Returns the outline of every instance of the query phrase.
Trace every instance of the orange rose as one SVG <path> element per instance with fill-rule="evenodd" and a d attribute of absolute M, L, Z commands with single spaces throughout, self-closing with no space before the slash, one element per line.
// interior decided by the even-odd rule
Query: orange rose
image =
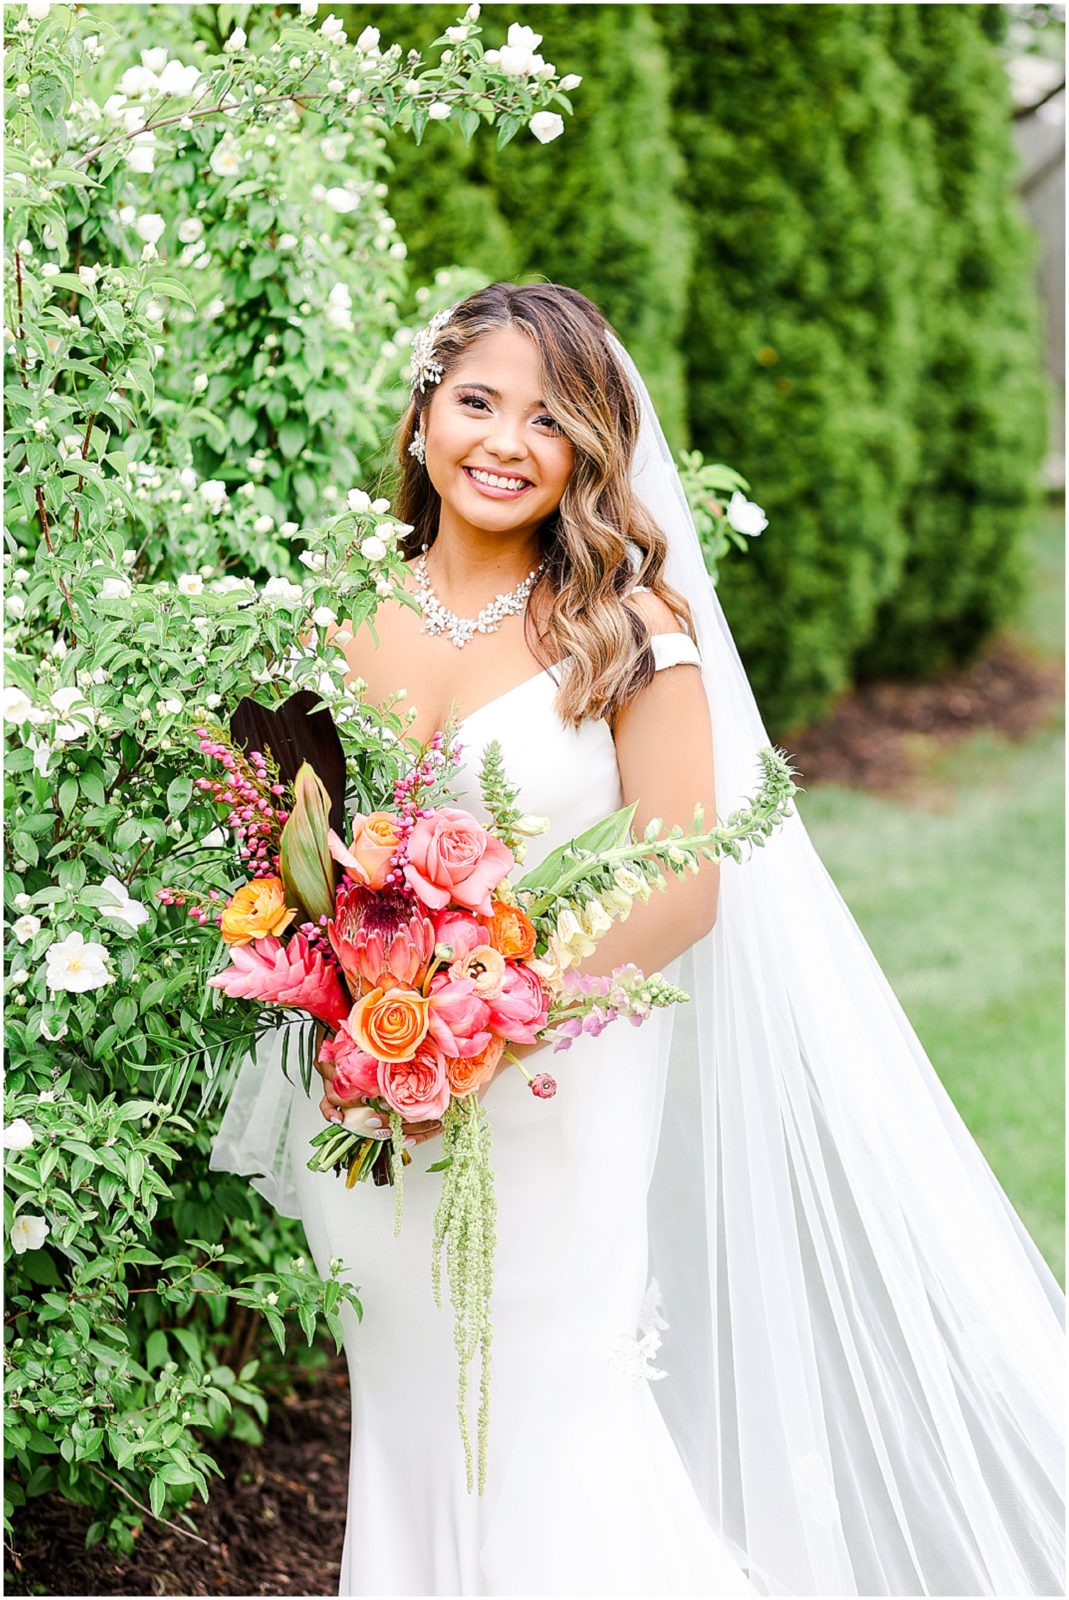
<path fill-rule="evenodd" d="M 220 931 L 224 940 L 230 945 L 244 945 L 261 938 L 280 935 L 297 914 L 296 910 L 287 907 L 284 885 L 278 876 L 253 880 L 235 893 L 222 913 Z"/>
<path fill-rule="evenodd" d="M 478 1055 L 468 1058 L 447 1057 L 445 1063 L 447 1081 L 453 1094 L 461 1098 L 481 1087 L 493 1077 L 505 1048 L 505 1042 L 499 1038 L 493 1038 Z"/>
<path fill-rule="evenodd" d="M 488 932 L 488 942 L 507 959 L 524 959 L 534 954 L 536 941 L 536 930 L 533 924 L 520 908 L 495 899 L 492 903 L 492 916 L 480 918 Z"/>
<path fill-rule="evenodd" d="M 364 816 L 357 814 L 354 819 L 354 835 L 351 849 L 347 849 L 337 834 L 331 829 L 327 838 L 332 857 L 346 868 L 358 882 L 375 891 L 383 889 L 391 861 L 401 842 L 398 819 L 386 811 L 377 811 Z"/>
<path fill-rule="evenodd" d="M 347 1023 L 348 1031 L 359 1047 L 380 1060 L 394 1062 L 411 1060 L 428 1032 L 430 999 L 406 986 L 399 985 L 391 988 L 375 987 L 354 1004 Z"/>

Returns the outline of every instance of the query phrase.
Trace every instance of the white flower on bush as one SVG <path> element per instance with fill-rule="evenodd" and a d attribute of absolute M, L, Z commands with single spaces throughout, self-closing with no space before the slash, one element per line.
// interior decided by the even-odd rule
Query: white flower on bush
<path fill-rule="evenodd" d="M 193 378 L 192 388 L 194 393 L 199 394 L 203 393 L 208 386 L 209 380 L 208 376 L 203 373 L 199 373 Z"/>
<path fill-rule="evenodd" d="M 560 80 L 559 89 L 564 92 L 568 92 L 576 88 L 584 81 L 580 75 L 573 74 L 569 74 Z"/>
<path fill-rule="evenodd" d="M 56 724 L 54 732 L 58 739 L 69 742 L 83 737 L 96 720 L 96 710 L 86 701 L 81 689 L 74 685 L 68 685 L 55 690 L 50 697 L 51 705 L 65 720 Z"/>
<path fill-rule="evenodd" d="M 51 1042 L 59 1042 L 68 1034 L 68 1026 L 65 1022 L 61 1024 L 56 1032 L 52 1032 L 43 1013 L 39 1020 L 38 1026 L 40 1035 Z"/>
<path fill-rule="evenodd" d="M 320 34 L 330 43 L 340 43 L 344 40 L 345 34 L 344 26 L 340 19 L 331 13 L 324 20 L 319 29 Z"/>
<path fill-rule="evenodd" d="M 127 155 L 127 164 L 132 171 L 143 174 L 152 174 L 154 170 L 156 136 L 151 130 L 135 135 Z"/>
<path fill-rule="evenodd" d="M 543 111 L 535 114 L 530 120 L 529 125 L 530 130 L 539 141 L 544 144 L 549 142 L 562 134 L 564 130 L 564 120 L 559 114 Z"/>
<path fill-rule="evenodd" d="M 201 596 L 204 591 L 204 579 L 199 573 L 185 573 L 179 575 L 176 580 L 176 586 L 180 593 L 192 597 Z"/>
<path fill-rule="evenodd" d="M 196 489 L 198 481 L 196 471 L 191 467 L 183 467 L 178 474 L 178 480 L 181 487 L 187 494 L 192 493 Z"/>
<path fill-rule="evenodd" d="M 452 108 L 448 103 L 441 101 L 435 101 L 428 107 L 427 114 L 430 120 L 445 120 L 450 117 Z"/>
<path fill-rule="evenodd" d="M 279 532 L 283 538 L 289 538 L 298 532 L 299 524 L 291 520 L 285 520 L 279 526 Z"/>
<path fill-rule="evenodd" d="M 301 0 L 300 9 L 301 15 L 305 17 L 314 17 L 318 9 L 319 0 Z"/>
<path fill-rule="evenodd" d="M 325 628 L 330 626 L 338 619 L 336 614 L 329 606 L 318 606 L 312 613 L 312 621 L 316 626 Z"/>
<path fill-rule="evenodd" d="M 310 570 L 314 572 L 322 571 L 326 564 L 326 553 L 322 551 L 302 551 L 297 559 Z"/>
<path fill-rule="evenodd" d="M 263 598 L 267 600 L 285 600 L 291 602 L 298 601 L 303 598 L 303 591 L 300 585 L 294 583 L 284 577 L 278 576 L 268 579 L 262 591 Z"/>
<path fill-rule="evenodd" d="M 348 491 L 346 499 L 349 510 L 355 513 L 362 514 L 370 511 L 372 503 L 369 495 L 361 489 L 355 488 Z"/>
<path fill-rule="evenodd" d="M 120 93 L 129 98 L 137 98 L 152 94 L 157 86 L 157 73 L 144 64 L 128 67 L 120 79 L 118 87 Z"/>
<path fill-rule="evenodd" d="M 329 293 L 325 310 L 326 319 L 331 326 L 343 331 L 352 331 L 354 325 L 351 313 L 351 295 L 349 290 L 343 283 L 336 283 Z"/>
<path fill-rule="evenodd" d="M 132 928 L 137 928 L 149 920 L 150 913 L 143 903 L 131 897 L 126 887 L 118 877 L 108 874 L 99 886 L 112 894 L 117 903 L 115 909 L 108 907 L 99 908 L 106 915 L 116 917 Z"/>
<path fill-rule="evenodd" d="M 17 940 L 21 943 L 26 943 L 35 938 L 42 925 L 41 919 L 31 913 L 26 913 L 15 920 L 12 925 L 12 930 Z"/>
<path fill-rule="evenodd" d="M 359 197 L 350 190 L 343 187 L 333 187 L 327 190 L 325 197 L 326 202 L 336 214 L 347 214 L 357 209 L 360 203 Z"/>
<path fill-rule="evenodd" d="M 243 158 L 241 150 L 232 135 L 228 131 L 216 144 L 209 161 L 210 168 L 217 176 L 226 177 L 236 175 L 241 169 Z"/>
<path fill-rule="evenodd" d="M 224 481 L 208 479 L 202 482 L 199 487 L 199 494 L 211 512 L 217 513 L 221 510 L 227 499 L 227 490 Z"/>
<path fill-rule="evenodd" d="M 506 44 L 499 49 L 497 63 L 504 74 L 511 77 L 526 76 L 535 72 L 544 65 L 543 59 L 535 53 L 543 37 L 528 27 L 513 22 L 509 27 Z"/>
<path fill-rule="evenodd" d="M 15 1253 L 20 1254 L 41 1248 L 50 1230 L 48 1222 L 42 1217 L 26 1213 L 22 1213 L 13 1222 L 10 1233 L 11 1246 Z M 35 0 L 39 6 L 48 0 Z"/>
<path fill-rule="evenodd" d="M 32 700 L 24 691 L 15 686 L 5 687 L 3 694 L 3 721 L 19 724 L 31 719 L 34 708 Z"/>
<path fill-rule="evenodd" d="M 464 41 L 468 38 L 469 30 L 464 24 L 445 28 L 445 36 L 453 43 L 459 43 Z"/>
<path fill-rule="evenodd" d="M 287 232 L 279 236 L 277 240 L 277 247 L 282 250 L 291 250 L 297 245 L 298 239 L 296 235 Z"/>
<path fill-rule="evenodd" d="M 365 54 L 377 54 L 379 49 L 380 31 L 377 27 L 368 26 L 361 32 L 356 41 L 356 48 Z"/>
<path fill-rule="evenodd" d="M 183 97 L 192 93 L 201 76 L 201 69 L 195 65 L 185 65 L 176 59 L 168 62 L 160 74 L 157 85 L 157 92 Z"/>
<path fill-rule="evenodd" d="M 203 221 L 196 217 L 192 217 L 181 220 L 177 228 L 177 234 L 180 241 L 185 244 L 194 243 L 202 238 L 204 231 Z"/>
<path fill-rule="evenodd" d="M 159 74 L 163 69 L 166 63 L 168 54 L 166 47 L 161 46 L 140 51 L 140 59 L 142 66 L 154 74 Z"/>
<path fill-rule="evenodd" d="M 78 276 L 84 285 L 91 288 L 96 286 L 99 273 L 99 268 L 87 265 L 78 267 Z"/>
<path fill-rule="evenodd" d="M 127 579 L 118 577 L 106 577 L 101 584 L 100 598 L 106 600 L 125 600 L 131 598 L 132 588 L 130 583 Z"/>
<path fill-rule="evenodd" d="M 236 26 L 224 43 L 223 49 L 225 53 L 236 53 L 245 49 L 247 42 L 247 36 L 244 29 Z"/>
<path fill-rule="evenodd" d="M 749 500 L 738 491 L 734 491 L 726 510 L 726 518 L 733 529 L 741 534 L 753 536 L 759 535 L 768 524 L 768 520 L 760 506 Z"/>
<path fill-rule="evenodd" d="M 86 941 L 81 931 L 76 930 L 65 939 L 49 946 L 45 953 L 46 965 L 46 984 L 49 989 L 83 992 L 106 985 L 114 981 L 106 966 L 106 950 L 104 945 L 95 941 Z"/>
<path fill-rule="evenodd" d="M 26 601 L 23 596 L 16 594 L 12 594 L 7 597 L 5 603 L 8 614 L 17 619 L 21 619 L 25 615 L 26 607 Z"/>
<path fill-rule="evenodd" d="M 376 535 L 370 535 L 361 542 L 360 551 L 364 558 L 371 562 L 380 561 L 386 556 L 387 550 L 385 542 Z"/>
<path fill-rule="evenodd" d="M 136 232 L 141 239 L 155 245 L 165 231 L 166 225 L 163 216 L 157 213 L 146 213 L 137 217 L 134 226 Z"/>
<path fill-rule="evenodd" d="M 259 534 L 265 534 L 271 532 L 274 527 L 274 519 L 268 514 L 264 513 L 256 518 L 253 525 L 253 531 Z"/>
<path fill-rule="evenodd" d="M 34 1142 L 34 1131 L 26 1119 L 19 1117 L 6 1126 L 3 1131 L 3 1148 L 15 1151 L 22 1151 L 29 1148 Z"/>

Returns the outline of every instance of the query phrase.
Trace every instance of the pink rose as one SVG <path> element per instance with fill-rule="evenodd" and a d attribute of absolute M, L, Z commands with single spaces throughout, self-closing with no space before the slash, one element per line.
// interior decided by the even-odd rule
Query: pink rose
<path fill-rule="evenodd" d="M 493 1033 L 512 1042 L 536 1043 L 538 1031 L 546 1026 L 548 1015 L 548 998 L 537 976 L 525 964 L 507 962 L 501 993 L 487 1001 L 490 1013 L 488 1024 Z"/>
<path fill-rule="evenodd" d="M 454 958 L 464 957 L 475 947 L 486 940 L 486 930 L 484 925 L 468 912 L 455 909 L 447 909 L 434 912 L 431 918 L 434 927 L 436 942 L 448 942 L 454 949 Z"/>
<path fill-rule="evenodd" d="M 491 1042 L 492 1034 L 489 1028 L 490 1007 L 478 995 L 473 980 L 469 978 L 454 980 L 445 973 L 438 973 L 431 979 L 429 1034 L 446 1056 L 463 1058 L 479 1054 Z"/>
<path fill-rule="evenodd" d="M 445 1057 L 429 1037 L 421 1043 L 412 1059 L 401 1062 L 379 1062 L 378 1067 L 378 1092 L 393 1110 L 397 1111 L 406 1121 L 419 1122 L 436 1120 L 442 1116 L 450 1101 L 450 1089 L 446 1074 Z"/>
<path fill-rule="evenodd" d="M 342 1024 L 335 1038 L 326 1038 L 320 1048 L 319 1061 L 333 1066 L 334 1072 L 332 1090 L 342 1101 L 371 1097 L 378 1093 L 378 1060 L 360 1047 L 349 1032 L 346 1024 Z"/>
<path fill-rule="evenodd" d="M 421 901 L 431 909 L 444 909 L 453 899 L 463 906 L 487 916 L 492 916 L 491 895 L 515 863 L 515 856 L 503 843 L 490 835 L 469 812 L 453 807 L 441 807 L 416 822 L 409 837 L 404 871 L 406 879 Z"/>

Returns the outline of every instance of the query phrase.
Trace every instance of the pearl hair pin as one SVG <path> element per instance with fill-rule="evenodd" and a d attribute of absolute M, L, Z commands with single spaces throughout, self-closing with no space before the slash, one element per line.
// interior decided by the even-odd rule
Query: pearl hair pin
<path fill-rule="evenodd" d="M 545 557 L 513 591 L 499 594 L 481 610 L 476 618 L 462 618 L 442 604 L 435 593 L 426 570 L 426 554 L 429 547 L 425 543 L 413 570 L 417 581 L 416 599 L 424 616 L 420 631 L 430 635 L 447 633 L 456 648 L 463 648 L 476 633 L 490 634 L 496 631 L 505 617 L 521 613 L 524 609 L 533 586 L 546 565 Z"/>

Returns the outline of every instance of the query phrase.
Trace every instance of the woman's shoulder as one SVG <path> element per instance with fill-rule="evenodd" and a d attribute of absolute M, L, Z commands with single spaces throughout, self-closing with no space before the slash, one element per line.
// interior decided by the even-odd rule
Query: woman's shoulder
<path fill-rule="evenodd" d="M 651 637 L 666 633 L 680 633 L 684 631 L 676 615 L 665 601 L 644 586 L 631 589 L 624 603 L 629 605 L 641 615 L 647 626 Z"/>

